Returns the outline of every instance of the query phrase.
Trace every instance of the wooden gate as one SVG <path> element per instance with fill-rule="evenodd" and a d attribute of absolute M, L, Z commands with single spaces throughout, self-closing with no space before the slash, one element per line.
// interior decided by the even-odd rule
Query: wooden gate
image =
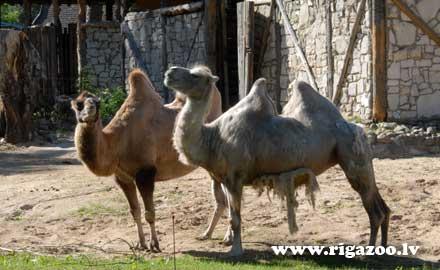
<path fill-rule="evenodd" d="M 245 1 L 237 4 L 237 39 L 238 61 L 239 83 L 239 99 L 244 98 L 250 90 L 250 88 L 253 82 L 253 74 L 254 42 L 254 2 Z"/>
<path fill-rule="evenodd" d="M 25 30 L 28 35 L 30 40 L 40 55 L 42 63 L 42 73 L 40 100 L 44 104 L 53 104 L 57 95 L 70 95 L 76 93 L 77 67 L 76 34 L 76 24 L 69 24 L 68 28 L 58 29 L 54 26 L 31 27 Z"/>

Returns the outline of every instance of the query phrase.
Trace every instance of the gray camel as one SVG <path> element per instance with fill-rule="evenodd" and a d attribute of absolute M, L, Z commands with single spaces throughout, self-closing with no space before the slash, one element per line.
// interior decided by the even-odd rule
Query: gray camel
<path fill-rule="evenodd" d="M 243 185 L 252 185 L 254 180 L 266 174 L 277 174 L 301 168 L 310 168 L 316 176 L 339 163 L 351 185 L 360 195 L 370 221 L 370 236 L 369 245 L 375 245 L 379 227 L 381 227 L 382 245 L 386 247 L 390 211 L 379 193 L 375 180 L 371 150 L 363 131 L 359 126 L 346 122 L 335 106 L 306 83 L 300 81 L 293 86 L 292 95 L 281 116 L 273 114 L 273 107 L 267 96 L 265 79 L 260 79 L 255 82 L 249 94 L 217 119 L 209 124 L 204 124 L 203 118 L 208 110 L 212 93 L 212 86 L 219 79 L 205 67 L 197 67 L 190 69 L 179 67 L 172 67 L 165 73 L 165 83 L 168 87 L 187 95 L 187 101 L 177 119 L 173 137 L 174 145 L 182 162 L 202 167 L 221 180 L 227 191 L 231 217 L 232 241 L 231 255 L 242 255 L 241 232 L 241 219 L 240 214 Z"/>

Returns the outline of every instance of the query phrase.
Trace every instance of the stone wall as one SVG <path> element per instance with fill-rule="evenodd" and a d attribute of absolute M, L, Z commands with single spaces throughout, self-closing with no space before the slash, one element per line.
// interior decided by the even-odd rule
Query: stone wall
<path fill-rule="evenodd" d="M 284 1 L 287 12 L 291 22 L 297 33 L 300 43 L 313 71 L 320 93 L 326 96 L 327 66 L 326 35 L 325 8 L 323 0 L 293 0 L 291 1 Z M 348 70 L 348 76 L 343 88 L 343 95 L 341 101 L 341 110 L 349 115 L 356 115 L 366 119 L 371 118 L 371 104 L 372 100 L 371 91 L 371 47 L 370 24 L 370 10 L 368 5 L 355 45 L 353 57 Z M 288 85 L 296 79 L 308 80 L 305 70 L 295 50 L 288 34 L 285 30 L 280 14 L 277 14 L 277 22 L 280 26 L 281 34 L 281 59 L 277 59 L 275 50 L 274 31 L 271 30 L 268 47 L 266 51 L 262 68 L 262 75 L 268 79 L 270 92 L 276 80 L 275 72 L 277 61 L 281 61 L 281 76 L 280 81 L 282 106 L 288 101 Z M 355 20 L 358 1 L 352 0 L 335 0 L 332 6 L 333 39 L 334 75 L 334 90 L 341 72 L 345 53 L 347 49 L 351 30 Z M 269 6 L 256 6 L 256 21 L 260 17 L 267 17 L 269 10 Z"/>
<path fill-rule="evenodd" d="M 94 87 L 103 88 L 123 87 L 122 48 L 122 37 L 119 23 L 103 22 L 102 23 L 86 24 L 82 26 L 85 33 L 85 44 L 81 59 L 82 75 L 86 77 Z"/>
<path fill-rule="evenodd" d="M 192 50 L 191 47 L 203 13 L 198 12 L 170 17 L 161 17 L 159 10 L 144 12 L 128 13 L 125 19 L 127 27 L 127 38 L 125 42 L 126 53 L 125 68 L 127 74 L 135 67 L 139 67 L 145 70 L 159 93 L 165 98 L 171 99 L 173 92 L 164 92 L 163 81 L 163 75 L 167 68 L 174 65 L 189 66 L 197 63 L 203 65 L 206 61 L 206 52 L 204 38 L 204 26 L 202 21 Z M 163 29 L 161 20 L 165 20 L 165 32 Z M 187 60 L 190 52 L 191 54 L 187 64 Z M 164 49 L 166 46 L 166 54 Z"/>
<path fill-rule="evenodd" d="M 399 121 L 407 121 L 412 119 L 433 118 L 440 118 L 440 47 L 431 40 L 417 28 L 407 16 L 401 13 L 399 9 L 389 0 L 387 0 L 388 48 L 388 70 L 387 74 L 388 78 L 387 88 L 388 98 L 388 119 Z M 423 20 L 438 34 L 440 34 L 440 0 L 402 0 L 408 5 L 411 10 Z"/>

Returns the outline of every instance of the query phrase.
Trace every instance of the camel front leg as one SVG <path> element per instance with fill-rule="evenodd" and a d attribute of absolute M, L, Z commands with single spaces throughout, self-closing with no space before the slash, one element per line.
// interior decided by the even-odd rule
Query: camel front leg
<path fill-rule="evenodd" d="M 154 179 L 157 170 L 153 167 L 145 169 L 141 169 L 136 175 L 136 184 L 139 191 L 143 199 L 145 208 L 145 220 L 149 223 L 150 229 L 150 241 L 149 245 L 150 251 L 155 252 L 161 252 L 159 246 L 159 242 L 157 238 L 157 234 L 155 228 L 155 213 L 153 197 L 154 187 Z"/>
<path fill-rule="evenodd" d="M 143 230 L 141 216 L 141 210 L 137 196 L 136 189 L 136 185 L 131 181 L 124 182 L 117 176 L 114 177 L 116 182 L 122 190 L 127 199 L 128 203 L 129 203 L 130 211 L 135 222 L 137 227 L 139 240 L 139 244 L 142 249 L 147 249 L 147 246 L 145 242 L 145 236 Z"/>
<path fill-rule="evenodd" d="M 243 254 L 242 244 L 241 239 L 241 204 L 243 185 L 236 183 L 234 183 L 234 187 L 227 187 L 228 193 L 228 198 L 230 213 L 230 225 L 232 232 L 232 247 L 229 253 L 232 256 L 239 256 Z"/>
<path fill-rule="evenodd" d="M 196 239 L 201 240 L 205 240 L 210 239 L 215 228 L 219 220 L 222 215 L 228 204 L 226 195 L 222 187 L 221 183 L 217 182 L 212 176 L 212 193 L 216 203 L 214 212 L 209 225 L 207 229 L 201 236 Z M 229 230 L 231 228 L 228 228 L 228 232 Z"/>

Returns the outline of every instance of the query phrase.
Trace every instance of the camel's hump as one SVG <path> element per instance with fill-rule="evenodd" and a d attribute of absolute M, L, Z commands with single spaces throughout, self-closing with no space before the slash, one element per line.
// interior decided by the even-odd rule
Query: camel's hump
<path fill-rule="evenodd" d="M 306 82 L 302 81 L 296 81 L 289 85 L 289 92 L 291 95 L 288 102 L 283 109 L 283 115 L 292 116 L 300 111 L 306 112 L 310 114 L 321 114 L 326 115 L 327 118 L 336 120 L 342 118 L 342 117 L 339 111 L 330 100 L 323 96 L 318 92 L 311 86 Z"/>
<path fill-rule="evenodd" d="M 138 98 L 152 98 L 156 99 L 160 101 L 160 97 L 158 93 L 156 91 L 153 85 L 146 74 L 140 69 L 136 68 L 131 71 L 129 75 L 128 80 L 130 88 L 130 92 L 129 95 Z"/>

